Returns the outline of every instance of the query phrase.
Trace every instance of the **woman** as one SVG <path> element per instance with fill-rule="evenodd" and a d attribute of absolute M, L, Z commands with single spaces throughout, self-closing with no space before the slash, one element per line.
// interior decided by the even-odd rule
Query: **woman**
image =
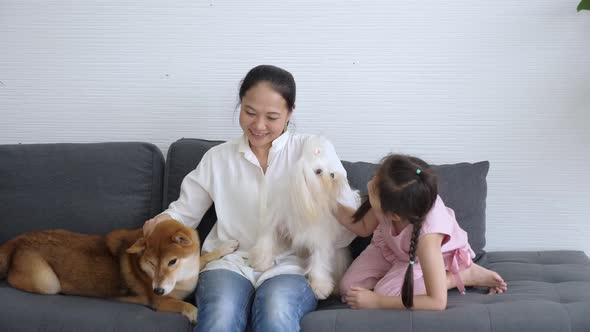
<path fill-rule="evenodd" d="M 148 233 L 157 222 L 171 218 L 176 219 L 191 227 L 196 227 L 211 204 L 215 203 L 218 221 L 203 243 L 203 251 L 210 251 L 224 241 L 232 239 L 238 240 L 240 245 L 237 251 L 207 265 L 201 275 L 196 294 L 196 302 L 199 309 L 198 322 L 195 331 L 244 331 L 250 318 L 253 331 L 299 331 L 302 316 L 316 308 L 317 300 L 304 276 L 304 262 L 292 252 L 285 253 L 276 258 L 273 267 L 263 272 L 255 271 L 248 263 L 247 251 L 255 244 L 257 224 L 265 217 L 266 199 L 281 181 L 286 181 L 295 162 L 299 158 L 305 135 L 293 134 L 286 130 L 295 107 L 296 86 L 292 74 L 276 66 L 262 65 L 250 70 L 242 82 L 239 91 L 240 109 L 239 122 L 244 134 L 240 137 L 210 149 L 203 157 L 196 169 L 187 175 L 183 181 L 179 198 L 161 214 L 146 222 L 144 229 Z M 355 235 L 343 228 L 338 245 L 345 248 Z M 330 160 L 346 174 L 332 146 L 328 153 Z M 343 197 L 340 203 L 356 209 L 355 202 L 348 202 Z M 343 219 L 352 217 L 343 210 Z"/>

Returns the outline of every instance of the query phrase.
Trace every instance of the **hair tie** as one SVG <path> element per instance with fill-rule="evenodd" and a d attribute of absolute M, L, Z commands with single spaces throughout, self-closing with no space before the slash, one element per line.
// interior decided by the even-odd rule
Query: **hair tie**
<path fill-rule="evenodd" d="M 420 175 L 421 174 L 421 170 L 420 169 L 416 169 L 416 174 Z"/>
<path fill-rule="evenodd" d="M 413 259 L 412 261 L 411 259 L 409 262 L 410 265 L 413 265 L 414 263 Z"/>

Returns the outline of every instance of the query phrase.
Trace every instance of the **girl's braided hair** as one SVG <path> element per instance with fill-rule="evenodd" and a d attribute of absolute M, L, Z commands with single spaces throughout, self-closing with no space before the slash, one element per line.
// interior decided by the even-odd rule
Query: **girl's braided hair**
<path fill-rule="evenodd" d="M 415 261 L 421 227 L 426 216 L 435 203 L 438 193 L 437 178 L 433 169 L 424 161 L 418 158 L 406 155 L 392 154 L 383 158 L 375 174 L 375 190 L 377 191 L 383 214 L 394 214 L 409 222 L 413 227 L 409 250 L 409 263 L 402 288 L 402 302 L 407 309 L 413 307 L 413 266 Z M 354 222 L 361 220 L 372 206 L 366 198 L 353 217 Z"/>

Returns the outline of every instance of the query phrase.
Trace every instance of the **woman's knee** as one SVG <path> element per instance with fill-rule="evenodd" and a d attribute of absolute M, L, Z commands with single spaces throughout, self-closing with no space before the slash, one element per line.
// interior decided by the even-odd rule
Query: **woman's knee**
<path fill-rule="evenodd" d="M 196 301 L 199 312 L 195 331 L 244 331 L 247 324 L 254 288 L 250 282 L 242 276 L 234 272 L 227 270 L 210 270 L 202 273 L 197 288 Z"/>
<path fill-rule="evenodd" d="M 303 276 L 297 275 L 281 275 L 272 278 L 264 282 L 259 288 L 256 293 L 252 308 L 253 324 L 254 331 L 298 331 L 300 327 L 300 320 L 305 314 L 314 310 L 317 305 L 317 301 L 307 281 Z"/>

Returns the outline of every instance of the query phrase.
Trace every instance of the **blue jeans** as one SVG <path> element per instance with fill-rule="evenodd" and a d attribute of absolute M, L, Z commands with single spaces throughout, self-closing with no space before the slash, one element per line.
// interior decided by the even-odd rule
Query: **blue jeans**
<path fill-rule="evenodd" d="M 300 331 L 300 319 L 307 313 L 316 309 L 317 300 L 304 276 L 291 274 L 279 275 L 264 281 L 256 291 L 253 286 L 246 278 L 230 270 L 218 269 L 201 273 L 196 294 L 196 301 L 198 309 L 197 325 L 194 332 L 242 332 L 246 329 L 251 312 L 251 326 L 253 332 L 279 331 L 283 332 Z"/>

